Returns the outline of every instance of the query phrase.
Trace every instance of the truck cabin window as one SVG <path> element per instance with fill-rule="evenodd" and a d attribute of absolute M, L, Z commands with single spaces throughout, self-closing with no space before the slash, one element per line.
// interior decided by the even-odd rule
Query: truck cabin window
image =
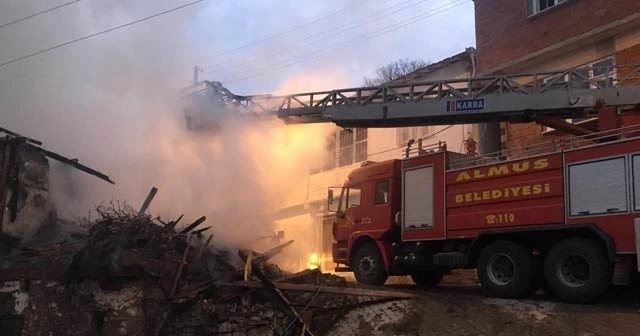
<path fill-rule="evenodd" d="M 387 181 L 380 181 L 376 183 L 376 191 L 375 204 L 377 205 L 388 204 L 388 192 L 389 182 Z"/>
<path fill-rule="evenodd" d="M 361 203 L 361 193 L 360 186 L 350 186 L 347 191 L 347 208 L 355 207 L 360 205 Z"/>
<path fill-rule="evenodd" d="M 340 204 L 337 212 L 344 211 L 349 208 L 359 206 L 361 201 L 360 190 L 360 186 L 356 185 L 357 186 L 350 186 L 345 188 L 342 192 L 340 198 Z"/>

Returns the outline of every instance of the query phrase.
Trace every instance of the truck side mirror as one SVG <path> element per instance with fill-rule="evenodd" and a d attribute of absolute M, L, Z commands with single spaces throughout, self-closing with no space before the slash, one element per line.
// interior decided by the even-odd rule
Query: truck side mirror
<path fill-rule="evenodd" d="M 328 192 L 328 198 L 327 196 L 328 203 L 329 208 L 334 202 L 334 194 L 332 189 L 329 189 Z"/>

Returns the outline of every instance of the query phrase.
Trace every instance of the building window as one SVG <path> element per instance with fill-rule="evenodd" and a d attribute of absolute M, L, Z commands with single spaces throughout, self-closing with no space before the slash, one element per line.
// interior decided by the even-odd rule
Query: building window
<path fill-rule="evenodd" d="M 367 160 L 367 143 L 368 133 L 366 128 L 356 128 L 355 131 L 355 162 L 359 162 Z"/>
<path fill-rule="evenodd" d="M 339 166 L 341 167 L 352 164 L 354 156 L 353 150 L 354 152 L 353 143 L 354 145 L 353 130 L 347 129 L 339 131 Z"/>
<path fill-rule="evenodd" d="M 365 161 L 368 156 L 367 142 L 368 136 L 368 130 L 365 128 L 355 128 L 353 129 L 345 129 L 334 132 L 326 141 L 324 158 L 321 166 L 315 169 L 311 169 L 311 174 L 319 173 L 321 171 L 326 171 L 341 167 L 347 166 L 358 162 Z"/>
<path fill-rule="evenodd" d="M 533 2 L 533 14 L 535 14 L 543 11 L 567 1 L 568 0 L 529 0 Z"/>
<path fill-rule="evenodd" d="M 407 145 L 408 141 L 412 139 L 416 140 L 427 136 L 433 131 L 432 126 L 421 126 L 419 127 L 405 127 L 396 129 L 396 144 L 399 146 L 403 146 Z"/>
<path fill-rule="evenodd" d="M 327 140 L 325 148 L 325 158 L 323 164 L 322 170 L 325 171 L 333 169 L 336 167 L 336 137 L 333 133 Z"/>
<path fill-rule="evenodd" d="M 569 174 L 568 178 L 569 184 L 570 216 L 585 216 L 601 214 L 610 214 L 623 212 L 627 212 L 627 180 L 625 170 L 625 157 L 616 158 L 572 165 L 569 168 Z M 595 180 L 593 176 L 599 176 Z"/>
<path fill-rule="evenodd" d="M 380 181 L 376 183 L 376 191 L 375 204 L 377 205 L 388 204 L 389 182 L 387 181 Z"/>

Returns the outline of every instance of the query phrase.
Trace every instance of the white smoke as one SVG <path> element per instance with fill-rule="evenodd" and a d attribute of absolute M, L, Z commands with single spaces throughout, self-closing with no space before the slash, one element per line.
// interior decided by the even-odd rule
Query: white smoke
<path fill-rule="evenodd" d="M 202 226 L 211 225 L 216 241 L 237 245 L 249 245 L 256 237 L 272 234 L 271 223 L 275 212 L 291 197 L 290 192 L 306 182 L 307 167 L 320 157 L 323 146 L 323 127 L 318 125 L 286 127 L 278 120 L 251 120 L 230 116 L 224 120 L 222 131 L 215 137 L 190 133 L 185 129 L 178 98 L 179 89 L 189 84 L 194 46 L 188 38 L 197 9 L 187 9 L 159 19 L 166 28 L 159 33 L 157 21 L 154 25 L 141 24 L 57 50 L 48 55 L 0 68 L 0 97 L 23 96 L 23 99 L 5 99 L 0 122 L 5 127 L 43 141 L 46 148 L 72 157 L 110 176 L 117 184 L 112 186 L 74 169 L 52 162 L 51 189 L 61 216 L 86 216 L 99 202 L 124 201 L 138 208 L 152 185 L 160 189 L 149 211 L 166 219 L 173 219 L 184 212 L 183 225 L 203 215 L 209 218 Z M 68 10 L 62 23 L 55 16 L 44 18 L 31 25 L 31 30 L 12 28 L 12 51 L 0 54 L 3 59 L 44 47 L 34 42 L 34 29 L 54 43 L 68 39 L 77 24 L 84 32 L 102 29 L 110 22 L 126 22 L 149 13 L 143 7 L 121 2 L 108 4 L 91 2 Z M 50 29 L 56 25 L 64 25 L 61 30 Z M 155 0 L 153 8 L 162 7 Z"/>

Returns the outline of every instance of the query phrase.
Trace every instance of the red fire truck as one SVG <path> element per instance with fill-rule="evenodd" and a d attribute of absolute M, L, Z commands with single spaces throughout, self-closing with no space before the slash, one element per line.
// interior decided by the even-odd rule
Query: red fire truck
<path fill-rule="evenodd" d="M 478 164 L 478 158 L 464 158 L 440 145 L 431 152 L 400 160 L 363 163 L 362 167 L 351 172 L 338 197 L 337 217 L 333 227 L 333 255 L 335 263 L 347 265 L 343 270 L 352 270 L 359 282 L 382 285 L 389 275 L 410 275 L 419 286 L 434 286 L 444 275 L 457 268 L 475 268 L 482 285 L 499 297 L 516 298 L 532 292 L 544 283 L 554 293 L 566 301 L 583 302 L 594 300 L 604 293 L 611 283 L 614 268 L 619 272 L 630 272 L 636 250 L 636 233 L 633 222 L 640 212 L 640 128 L 632 127 L 573 139 L 566 148 L 542 155 L 530 155 L 508 152 L 509 159 Z M 328 200 L 333 203 L 331 192 Z"/>
<path fill-rule="evenodd" d="M 629 126 L 628 118 L 638 114 L 640 99 L 640 66 L 618 66 L 597 69 L 589 68 L 533 74 L 462 79 L 305 93 L 281 97 L 232 95 L 223 102 L 256 114 L 276 112 L 278 117 L 288 123 L 332 122 L 341 127 L 393 127 L 498 122 L 534 122 L 577 136 L 571 139 L 479 156 L 448 152 L 444 144 L 425 148 L 418 146 L 419 155 L 382 162 L 365 162 L 350 174 L 337 197 L 329 190 L 329 207 L 335 206 L 333 256 L 337 271 L 353 271 L 358 282 L 381 285 L 392 275 L 410 275 L 419 286 L 433 286 L 454 269 L 476 269 L 482 285 L 498 297 L 518 298 L 542 286 L 568 302 L 590 302 L 605 293 L 611 284 L 628 283 L 637 270 L 640 241 L 640 203 L 640 127 Z M 567 118 L 585 118 L 590 121 L 583 125 L 566 122 Z"/>

